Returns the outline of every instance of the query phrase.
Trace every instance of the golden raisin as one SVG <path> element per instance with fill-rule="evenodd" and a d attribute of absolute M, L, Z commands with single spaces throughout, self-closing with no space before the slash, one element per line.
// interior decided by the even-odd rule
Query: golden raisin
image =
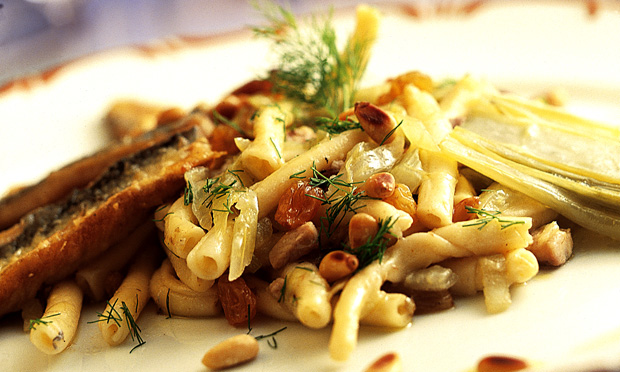
<path fill-rule="evenodd" d="M 234 142 L 234 138 L 240 136 L 240 133 L 236 130 L 226 125 L 217 125 L 213 130 L 209 139 L 211 144 L 212 149 L 215 151 L 224 151 L 229 154 L 234 154 L 240 151 L 239 150 Z"/>
<path fill-rule="evenodd" d="M 238 278 L 233 281 L 229 281 L 227 275 L 222 275 L 217 282 L 218 296 L 228 323 L 234 326 L 241 326 L 246 325 L 253 319 L 256 314 L 257 308 L 256 303 L 257 301 L 256 296 L 247 285 L 243 278 Z"/>
<path fill-rule="evenodd" d="M 275 221 L 287 230 L 291 230 L 302 225 L 315 217 L 322 202 L 318 199 L 324 199 L 324 193 L 322 189 L 318 187 L 309 185 L 307 181 L 299 181 L 285 192 L 280 198 L 275 215 Z"/>
<path fill-rule="evenodd" d="M 477 218 L 477 213 L 471 213 L 468 211 L 468 207 L 479 209 L 480 207 L 480 201 L 478 196 L 472 196 L 474 197 L 465 198 L 455 205 L 453 213 L 453 219 L 452 217 L 453 222 L 458 222 L 471 220 Z"/>
<path fill-rule="evenodd" d="M 417 205 L 413 197 L 412 193 L 407 185 L 400 183 L 396 183 L 394 191 L 391 196 L 381 199 L 384 201 L 394 206 L 394 207 L 407 213 L 415 219 L 417 209 Z"/>
<path fill-rule="evenodd" d="M 476 372 L 510 372 L 522 370 L 527 368 L 528 364 L 522 360 L 511 357 L 501 356 L 490 356 L 482 359 L 478 364 Z"/>

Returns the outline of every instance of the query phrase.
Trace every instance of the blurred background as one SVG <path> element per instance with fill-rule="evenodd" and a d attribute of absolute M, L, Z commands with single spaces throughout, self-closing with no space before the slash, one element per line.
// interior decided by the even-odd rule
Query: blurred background
<path fill-rule="evenodd" d="M 204 35 L 222 33 L 256 24 L 262 19 L 248 0 L 0 0 L 0 85 L 13 78 L 33 73 L 83 55 L 120 46 L 138 44 L 176 35 Z M 290 0 L 277 2 L 289 6 L 292 11 L 298 14 L 313 12 L 321 9 L 347 7 L 363 1 L 356 0 Z M 374 0 L 365 3 L 383 2 Z"/>
<path fill-rule="evenodd" d="M 175 36 L 201 36 L 224 33 L 260 23 L 264 19 L 251 4 L 252 0 L 0 0 L 0 87 L 15 78 L 44 70 L 78 57 L 117 47 L 140 44 Z M 297 14 L 306 14 L 328 9 L 350 8 L 359 3 L 375 4 L 379 3 L 404 4 L 416 9 L 444 10 L 461 6 L 473 8 L 489 0 L 274 0 Z M 554 0 L 555 4 L 575 2 L 585 6 L 587 12 L 593 14 L 598 7 L 611 3 L 620 4 L 620 0 Z"/>

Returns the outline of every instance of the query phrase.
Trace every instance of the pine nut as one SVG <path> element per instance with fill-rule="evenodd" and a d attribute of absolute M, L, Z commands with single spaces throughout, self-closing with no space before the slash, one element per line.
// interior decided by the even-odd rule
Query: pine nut
<path fill-rule="evenodd" d="M 366 213 L 358 213 L 351 217 L 349 224 L 349 244 L 352 250 L 354 250 L 366 243 L 368 239 L 374 237 L 377 233 L 379 228 L 377 220 L 373 217 Z"/>
<path fill-rule="evenodd" d="M 202 360 L 202 363 L 209 368 L 213 370 L 218 370 L 231 367 L 243 363 L 253 360 L 258 354 L 259 348 L 258 341 L 252 336 L 245 334 L 241 334 L 227 339 L 207 351 Z"/>
<path fill-rule="evenodd" d="M 384 355 L 378 359 L 365 370 L 365 372 L 402 372 L 402 362 L 400 357 L 396 352 L 392 352 Z"/>
<path fill-rule="evenodd" d="M 390 115 L 378 107 L 367 102 L 357 102 L 355 105 L 354 111 L 364 131 L 370 136 L 372 140 L 379 144 L 389 143 L 396 137 L 390 133 L 396 128 L 396 122 Z"/>
<path fill-rule="evenodd" d="M 339 250 L 328 253 L 321 261 L 319 267 L 319 274 L 328 282 L 332 282 L 345 277 L 354 272 L 359 267 L 359 260 L 355 255 Z"/>
<path fill-rule="evenodd" d="M 389 197 L 393 194 L 395 190 L 396 184 L 394 176 L 390 173 L 386 172 L 382 172 L 371 175 L 366 181 L 364 185 L 364 189 L 369 197 L 381 199 Z"/>
<path fill-rule="evenodd" d="M 476 371 L 479 372 L 509 372 L 522 370 L 528 368 L 528 364 L 522 360 L 516 358 L 504 356 L 490 356 L 482 359 L 478 364 Z"/>

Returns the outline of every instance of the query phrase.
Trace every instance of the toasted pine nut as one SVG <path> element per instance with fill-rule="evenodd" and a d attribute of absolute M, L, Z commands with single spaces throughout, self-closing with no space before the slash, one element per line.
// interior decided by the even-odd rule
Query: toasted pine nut
<path fill-rule="evenodd" d="M 230 367 L 247 362 L 255 358 L 258 354 L 259 348 L 258 341 L 252 336 L 245 334 L 241 334 L 227 339 L 207 351 L 202 360 L 202 363 L 209 368 L 213 370 L 218 370 Z"/>
<path fill-rule="evenodd" d="M 389 197 L 393 194 L 396 186 L 395 178 L 391 173 L 385 172 L 374 174 L 367 179 L 364 185 L 364 189 L 368 196 L 381 199 Z"/>
<path fill-rule="evenodd" d="M 398 353 L 391 352 L 384 355 L 378 359 L 365 370 L 365 372 L 398 372 L 402 371 L 402 362 Z"/>
<path fill-rule="evenodd" d="M 337 250 L 338 251 L 333 251 L 324 256 L 319 265 L 319 274 L 328 282 L 332 282 L 345 277 L 351 274 L 359 267 L 359 259 L 354 255 L 343 251 Z"/>
<path fill-rule="evenodd" d="M 516 358 L 503 356 L 490 356 L 482 359 L 478 364 L 476 371 L 479 372 L 506 372 L 517 371 L 522 370 L 528 368 L 528 364 L 522 360 Z"/>
<path fill-rule="evenodd" d="M 349 224 L 349 244 L 352 250 L 354 250 L 366 243 L 368 239 L 373 237 L 377 234 L 379 227 L 376 219 L 367 213 L 358 213 L 351 217 Z"/>
<path fill-rule="evenodd" d="M 355 105 L 354 111 L 364 131 L 370 136 L 372 140 L 380 144 L 389 143 L 396 137 L 390 134 L 396 127 L 396 122 L 392 117 L 383 110 L 376 106 L 367 102 L 357 102 Z"/>

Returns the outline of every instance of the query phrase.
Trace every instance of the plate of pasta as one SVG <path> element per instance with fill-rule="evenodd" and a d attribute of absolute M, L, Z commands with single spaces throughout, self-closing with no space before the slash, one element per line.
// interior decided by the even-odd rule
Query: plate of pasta
<path fill-rule="evenodd" d="M 241 371 L 587 371 L 620 369 L 620 241 L 620 165 L 620 105 L 619 49 L 620 13 L 591 2 L 456 2 L 450 6 L 385 3 L 296 20 L 285 8 L 262 1 L 267 22 L 252 29 L 203 38 L 178 37 L 139 47 L 115 50 L 79 59 L 38 75 L 16 80 L 0 88 L 0 120 L 3 124 L 0 190 L 7 191 L 0 204 L 0 359 L 9 371 L 214 370 L 229 368 Z"/>

